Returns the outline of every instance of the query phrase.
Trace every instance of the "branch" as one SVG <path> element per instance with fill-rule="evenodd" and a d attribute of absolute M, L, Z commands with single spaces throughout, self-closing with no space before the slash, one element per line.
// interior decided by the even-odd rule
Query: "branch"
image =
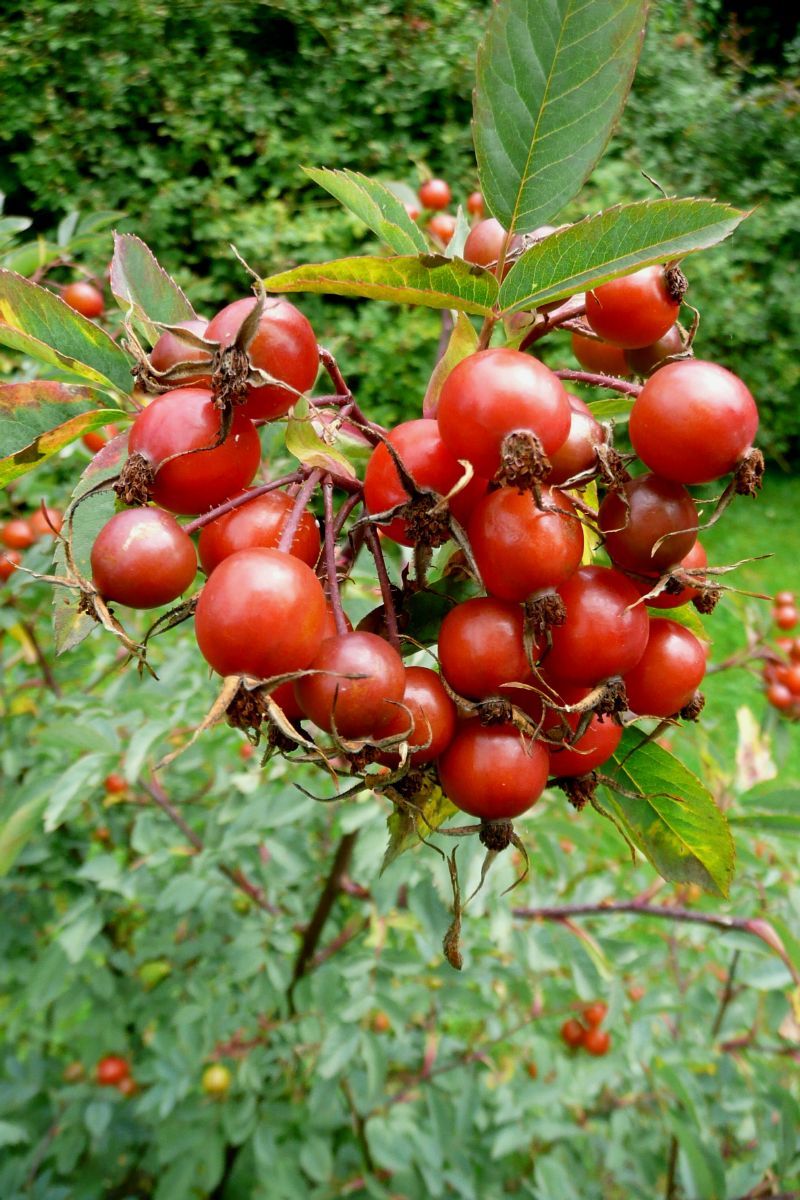
<path fill-rule="evenodd" d="M 638 396 L 642 389 L 642 385 L 610 376 L 569 369 L 559 369 L 554 372 L 557 377 L 563 380 L 572 381 L 616 391 L 633 396 Z"/>
<path fill-rule="evenodd" d="M 384 614 L 389 641 L 399 653 L 399 632 L 391 585 L 382 550 L 379 537 L 373 525 L 367 523 L 365 527 L 365 539 L 375 562 L 383 602 Z"/>
<path fill-rule="evenodd" d="M 315 469 L 310 472 L 297 492 L 292 510 L 282 530 L 277 549 L 286 553 L 290 553 L 296 534 L 313 492 L 320 480 L 322 473 L 319 469 Z"/>
<path fill-rule="evenodd" d="M 34 626 L 23 619 L 20 624 L 31 644 L 40 667 L 47 687 L 59 699 L 62 695 L 62 691 L 46 658 L 36 635 Z"/>
<path fill-rule="evenodd" d="M 348 870 L 354 845 L 357 839 L 358 831 L 343 835 L 338 845 L 327 877 L 310 920 L 306 928 L 294 966 L 292 977 L 287 994 L 290 1010 L 294 1011 L 293 997 L 294 989 L 299 981 L 308 971 L 318 945 L 323 930 L 341 888 L 342 878 Z"/>
<path fill-rule="evenodd" d="M 324 521 L 324 560 L 328 583 L 328 594 L 334 618 L 337 634 L 341 636 L 347 633 L 347 623 L 343 612 L 338 579 L 336 559 L 335 530 L 333 506 L 333 485 L 328 475 L 323 481 Z"/>
<path fill-rule="evenodd" d="M 524 351 L 532 344 L 544 337 L 553 330 L 571 321 L 585 313 L 585 300 L 584 295 L 572 297 L 557 308 L 543 314 L 525 336 L 520 345 L 520 350 Z"/>
<path fill-rule="evenodd" d="M 263 485 L 251 489 L 240 495 L 235 497 L 199 516 L 183 527 L 185 533 L 192 534 L 217 518 L 265 494 L 298 481 L 302 478 L 302 472 L 298 469 L 292 473 Z"/>
<path fill-rule="evenodd" d="M 187 840 L 198 853 L 202 853 L 205 849 L 203 841 L 187 823 L 177 808 L 172 804 L 158 780 L 153 776 L 150 783 L 144 781 L 143 786 L 154 801 L 183 834 Z M 279 909 L 266 900 L 261 889 L 251 882 L 240 868 L 231 868 L 224 864 L 217 864 L 217 870 L 236 887 L 243 892 L 262 910 L 272 915 L 279 913 Z"/>
<path fill-rule="evenodd" d="M 345 402 L 349 408 L 354 423 L 361 427 L 361 431 L 375 446 L 382 440 L 380 428 L 368 419 L 362 411 L 355 400 L 349 387 L 345 381 L 334 355 L 327 349 L 320 347 L 319 352 L 320 360 L 331 380 L 337 396 L 346 398 Z"/>

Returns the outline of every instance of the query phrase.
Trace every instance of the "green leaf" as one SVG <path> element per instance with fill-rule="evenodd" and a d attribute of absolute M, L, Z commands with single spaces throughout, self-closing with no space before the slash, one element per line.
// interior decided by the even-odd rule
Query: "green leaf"
<path fill-rule="evenodd" d="M 414 642 L 424 645 L 431 645 L 437 642 L 442 621 L 455 605 L 479 594 L 480 587 L 473 579 L 465 579 L 450 575 L 436 581 L 425 588 L 411 593 L 406 600 L 406 611 L 409 617 L 408 632 L 414 640 L 403 647 L 405 653 L 412 654 L 418 649 Z"/>
<path fill-rule="evenodd" d="M 404 797 L 413 803 L 418 812 L 399 805 L 386 820 L 389 837 L 381 868 L 381 874 L 405 851 L 419 844 L 421 838 L 426 838 L 458 810 L 431 779 L 425 778 L 422 783 L 419 792 L 412 797 Z M 385 793 L 393 798 L 391 789 L 387 788 Z"/>
<path fill-rule="evenodd" d="M 88 431 L 118 420 L 119 410 L 95 407 L 100 397 L 91 389 L 47 381 L 34 381 L 26 383 L 0 385 L 0 487 L 24 474 Z"/>
<path fill-rule="evenodd" d="M 491 272 L 458 259 L 450 260 L 441 255 L 429 254 L 418 258 L 405 256 L 386 258 L 363 256 L 301 266 L 264 279 L 264 287 L 271 292 L 300 292 L 305 291 L 367 298 L 434 308 L 451 308 L 481 316 L 490 315 L 498 290 L 497 280 Z"/>
<path fill-rule="evenodd" d="M 602 801 L 633 844 L 641 851 L 663 878 L 671 882 L 696 883 L 712 894 L 727 896 L 734 868 L 734 846 L 727 822 L 704 785 L 675 757 L 637 730 L 627 729 L 618 749 L 603 769 L 610 782 Z"/>
<path fill-rule="evenodd" d="M 509 230 L 527 232 L 548 221 L 576 195 L 602 152 L 626 100 L 642 44 L 647 6 L 646 0 L 553 0 L 546 4 L 520 0 L 500 0 L 494 6 L 478 54 L 474 114 L 474 135 L 481 189 L 491 213 Z"/>
<path fill-rule="evenodd" d="M 347 170 L 335 170 L 311 168 L 302 168 L 308 176 L 331 194 L 368 226 L 391 250 L 400 255 L 419 253 L 426 254 L 428 247 L 424 235 L 409 215 L 404 205 L 395 194 L 382 184 L 359 173 Z"/>
<path fill-rule="evenodd" d="M 115 234 L 111 273 L 111 289 L 123 309 L 133 308 L 133 314 L 147 329 L 154 341 L 160 332 L 153 327 L 153 322 L 172 324 L 196 318 L 196 314 L 182 290 L 161 266 L 145 243 L 133 234 Z"/>
<path fill-rule="evenodd" d="M 131 364 L 127 355 L 98 325 L 79 314 L 53 293 L 6 269 L 0 269 L 0 342 L 37 359 L 103 386 L 110 386 L 126 395 L 132 390 Z"/>
<path fill-rule="evenodd" d="M 430 379 L 423 402 L 423 417 L 434 418 L 438 408 L 440 393 L 446 378 L 458 363 L 476 351 L 478 343 L 478 334 L 469 319 L 463 312 L 458 312 L 445 352 L 436 364 Z"/>
<path fill-rule="evenodd" d="M 729 818 L 730 824 L 760 831 L 766 833 L 779 835 L 800 836 L 800 808 L 797 790 L 760 786 L 740 795 L 741 811 L 730 811 Z"/>
<path fill-rule="evenodd" d="M 26 801 L 18 807 L 0 825 L 0 876 L 6 875 L 33 834 L 42 827 L 42 815 L 49 798 L 46 792 Z"/>
<path fill-rule="evenodd" d="M 288 421 L 285 439 L 286 449 L 303 463 L 309 466 L 355 478 L 357 473 L 346 457 L 332 445 L 325 442 L 316 429 L 310 415 L 310 407 L 307 399 L 303 397 L 296 402 Z"/>
<path fill-rule="evenodd" d="M 570 296 L 646 266 L 665 262 L 713 246 L 731 234 L 748 214 L 716 201 L 693 198 L 648 200 L 611 208 L 552 234 L 527 250 L 512 268 L 500 287 L 500 304 L 504 315 Z"/>
<path fill-rule="evenodd" d="M 110 480 L 118 474 L 127 454 L 127 432 L 114 438 L 96 454 L 81 476 L 73 492 L 65 516 L 64 535 L 71 528 L 73 558 L 78 569 L 85 578 L 91 578 L 90 551 L 99 531 L 115 512 L 116 497 L 111 488 L 101 490 L 77 505 L 86 492 L 104 480 Z M 56 651 L 59 655 L 77 646 L 95 628 L 95 622 L 89 615 L 79 610 L 80 593 L 74 589 L 55 587 L 53 602 L 53 620 Z M 55 574 L 66 576 L 66 564 L 64 546 L 59 542 L 56 547 L 54 562 Z"/>
<path fill-rule="evenodd" d="M 634 396 L 619 395 L 612 397 L 588 402 L 588 406 L 595 417 L 598 421 L 613 421 L 618 424 L 627 423 L 635 398 Z"/>

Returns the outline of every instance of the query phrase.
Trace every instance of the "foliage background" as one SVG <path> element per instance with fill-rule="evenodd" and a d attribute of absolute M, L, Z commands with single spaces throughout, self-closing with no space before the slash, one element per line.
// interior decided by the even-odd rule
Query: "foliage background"
<path fill-rule="evenodd" d="M 531 877 L 510 897 L 499 897 L 520 864 L 500 861 L 466 918 L 467 969 L 458 976 L 441 960 L 440 938 L 449 918 L 446 874 L 435 854 L 417 850 L 379 878 L 385 835 L 379 801 L 324 806 L 300 796 L 284 763 L 265 774 L 238 756 L 239 734 L 218 728 L 186 754 L 169 775 L 172 796 L 205 846 L 198 854 L 150 802 L 146 765 L 201 719 L 214 690 L 182 631 L 165 636 L 155 652 L 159 683 L 116 670 L 115 646 L 97 635 L 57 665 L 49 687 L 35 649 L 51 659 L 47 590 L 14 577 L 0 608 L 0 816 L 3 865 L 0 932 L 0 1194 L 7 1200 L 246 1200 L 530 1196 L 543 1200 L 620 1200 L 666 1190 L 671 1139 L 679 1146 L 674 1195 L 684 1200 L 728 1199 L 800 1187 L 797 1013 L 786 968 L 752 937 L 623 916 L 570 925 L 514 922 L 511 906 L 642 898 L 773 921 L 798 965 L 797 739 L 770 717 L 751 677 L 734 671 L 709 680 L 709 713 L 700 730 L 674 739 L 680 756 L 702 770 L 732 822 L 739 863 L 734 895 L 728 904 L 659 884 L 647 864 L 632 865 L 613 827 L 549 797 L 523 823 L 533 862 Z M 366 249 L 364 229 L 304 178 L 296 164 L 346 166 L 413 183 L 428 168 L 453 180 L 462 198 L 475 184 L 468 129 L 474 53 L 489 4 L 464 1 L 237 3 L 12 3 L 0 32 L 0 182 L 10 212 L 30 212 L 43 233 L 70 211 L 124 210 L 119 226 L 141 234 L 208 312 L 244 288 L 228 242 L 262 270 Z M 759 23 L 757 39 L 730 37 L 723 4 L 657 4 L 634 93 L 618 137 L 571 215 L 652 193 L 642 169 L 669 190 L 761 206 L 734 240 L 692 261 L 693 296 L 703 313 L 703 352 L 741 372 L 760 400 L 767 448 L 785 463 L 797 441 L 798 250 L 796 41 Z M 376 416 L 416 415 L 440 330 L 435 314 L 311 299 L 305 306 Z M 777 473 L 756 506 L 743 503 L 707 537 L 712 561 L 732 561 L 775 546 L 776 559 L 746 567 L 737 582 L 755 591 L 799 586 L 792 552 L 798 483 Z M 359 831 L 349 875 L 361 887 L 342 895 L 292 1016 L 285 999 L 297 946 L 337 844 Z M 564 1052 L 556 1031 L 577 1002 L 608 999 L 612 1054 L 598 1061 Z M 78 445 L 14 489 L 8 502 L 19 510 L 62 501 L 89 455 Z M 716 660 L 742 646 L 745 624 L 765 624 L 764 607 L 735 596 L 709 620 Z M 142 1091 L 130 1100 L 92 1083 L 94 1062 L 104 1052 L 127 1053 Z M 203 1064 L 220 1059 L 235 1075 L 229 1099 L 215 1102 L 200 1091 Z M 242 866 L 276 912 L 263 913 L 220 876 L 219 864 Z M 459 849 L 465 887 L 478 878 L 477 848 Z M 105 795 L 102 779 L 121 769 L 130 787 L 120 799 Z M 110 246 L 99 237 L 88 264 L 102 272 Z M 45 567 L 41 546 L 27 561 Z"/>

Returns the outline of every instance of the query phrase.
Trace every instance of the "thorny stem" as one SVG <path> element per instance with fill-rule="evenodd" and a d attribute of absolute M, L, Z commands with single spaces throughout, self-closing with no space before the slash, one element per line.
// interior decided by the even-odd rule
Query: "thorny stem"
<path fill-rule="evenodd" d="M 330 479 L 327 475 L 323 480 L 324 526 L 324 557 L 327 576 L 329 601 L 332 609 L 337 632 L 340 636 L 347 634 L 347 627 L 342 607 L 337 570 L 333 502 L 333 486 Z"/>
<path fill-rule="evenodd" d="M 144 782 L 143 786 L 154 801 L 183 834 L 195 850 L 201 854 L 205 848 L 202 840 L 187 823 L 177 808 L 172 804 L 163 788 L 155 776 L 151 776 L 150 782 Z M 262 910 L 272 915 L 277 914 L 280 910 L 265 899 L 262 890 L 251 882 L 240 868 L 231 868 L 224 864 L 217 864 L 217 869 L 236 887 L 243 892 Z"/>
<path fill-rule="evenodd" d="M 382 597 L 386 624 L 389 640 L 393 647 L 399 651 L 400 643 L 397 619 L 390 581 L 378 535 L 373 525 L 369 524 L 365 527 L 365 538 L 369 549 L 374 559 Z"/>
<path fill-rule="evenodd" d="M 353 831 L 342 836 L 335 852 L 333 860 L 313 913 L 307 926 L 295 962 L 291 981 L 287 994 L 290 1012 L 294 1012 L 294 990 L 298 982 L 308 971 L 318 945 L 324 927 L 331 912 L 336 899 L 341 890 L 341 882 L 349 867 L 354 845 L 358 836 L 358 831 Z"/>
<path fill-rule="evenodd" d="M 303 476 L 302 470 L 298 470 L 268 483 L 256 487 L 202 514 L 183 527 L 184 532 L 191 535 L 217 518 L 265 494 L 299 481 Z"/>
<path fill-rule="evenodd" d="M 533 327 L 525 336 L 520 345 L 520 350 L 524 351 L 531 345 L 551 332 L 585 313 L 585 301 L 583 297 L 572 297 L 560 307 L 544 314 L 541 320 L 537 320 Z"/>
<path fill-rule="evenodd" d="M 315 489 L 322 475 L 320 469 L 314 469 L 308 475 L 296 495 L 293 508 L 283 528 L 277 549 L 285 553 L 289 553 L 304 513 Z"/>
<path fill-rule="evenodd" d="M 353 493 L 340 507 L 333 524 L 334 540 L 338 538 L 347 520 L 356 506 L 362 502 L 362 497 L 357 493 Z"/>
<path fill-rule="evenodd" d="M 367 418 L 356 402 L 349 387 L 345 381 L 334 355 L 327 349 L 320 347 L 319 352 L 320 361 L 328 374 L 338 397 L 344 397 L 354 422 L 359 426 L 366 437 L 375 445 L 382 441 L 377 426 Z"/>
<path fill-rule="evenodd" d="M 553 373 L 562 380 L 572 381 L 617 391 L 632 396 L 638 396 L 642 389 L 642 385 L 610 376 L 568 369 L 559 369 Z"/>

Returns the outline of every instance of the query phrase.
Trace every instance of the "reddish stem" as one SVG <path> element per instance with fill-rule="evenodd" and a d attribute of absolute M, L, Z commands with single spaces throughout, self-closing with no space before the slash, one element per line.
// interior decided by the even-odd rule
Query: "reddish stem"
<path fill-rule="evenodd" d="M 324 556 L 328 585 L 328 593 L 338 636 L 345 635 L 348 631 L 342 607 L 337 570 L 336 559 L 335 530 L 333 504 L 333 486 L 329 477 L 325 477 L 322 483 L 324 511 Z"/>
<path fill-rule="evenodd" d="M 374 559 L 382 597 L 387 630 L 390 643 L 399 651 L 400 647 L 399 630 L 390 581 L 378 535 L 373 525 L 367 523 L 365 527 L 365 539 Z"/>
<path fill-rule="evenodd" d="M 365 436 L 376 445 L 382 440 L 380 428 L 370 421 L 362 411 L 355 400 L 352 393 L 343 376 L 334 355 L 327 349 L 320 347 L 319 352 L 320 361 L 327 372 L 335 389 L 337 402 L 347 404 L 354 424 L 358 425 Z"/>
<path fill-rule="evenodd" d="M 277 549 L 285 553 L 290 553 L 293 542 L 298 530 L 300 522 L 315 489 L 321 477 L 322 472 L 317 469 L 311 471 L 299 489 L 295 498 L 294 505 L 281 534 Z"/>
<path fill-rule="evenodd" d="M 558 328 L 585 313 L 585 301 L 584 296 L 572 297 L 558 308 L 544 314 L 541 321 L 537 320 L 534 325 L 525 336 L 520 345 L 520 350 L 524 351 L 532 344 L 544 337 L 554 329 Z"/>
<path fill-rule="evenodd" d="M 568 369 L 562 369 L 554 372 L 557 377 L 563 380 L 567 380 L 618 391 L 622 393 L 634 396 L 638 396 L 642 389 L 642 385 L 609 376 Z"/>
<path fill-rule="evenodd" d="M 298 470 L 291 474 L 252 489 L 239 496 L 235 497 L 199 516 L 183 527 L 186 534 L 191 534 L 202 528 L 218 517 L 223 515 L 263 495 L 298 481 L 302 478 L 302 472 Z"/>

